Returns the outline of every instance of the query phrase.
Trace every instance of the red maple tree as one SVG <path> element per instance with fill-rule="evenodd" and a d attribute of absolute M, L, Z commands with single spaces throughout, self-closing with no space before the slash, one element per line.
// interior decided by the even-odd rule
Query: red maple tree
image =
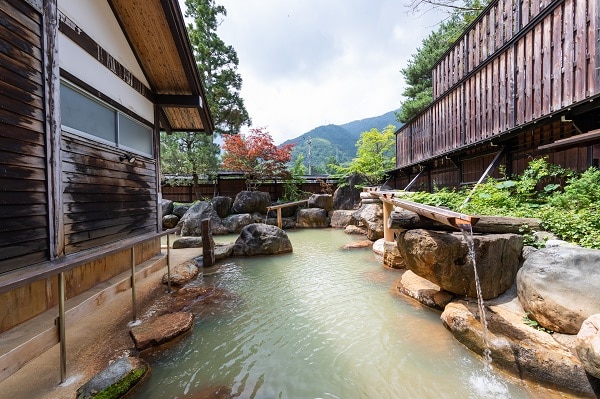
<path fill-rule="evenodd" d="M 248 134 L 227 135 L 223 136 L 224 142 L 223 147 L 224 153 L 222 158 L 222 162 L 223 169 L 238 172 L 242 172 L 246 178 L 246 183 L 248 190 L 255 190 L 262 179 L 275 178 L 286 178 L 289 174 L 285 165 L 291 160 L 291 154 L 294 144 L 288 144 L 278 147 L 274 144 L 270 133 L 263 127 L 251 128 Z"/>

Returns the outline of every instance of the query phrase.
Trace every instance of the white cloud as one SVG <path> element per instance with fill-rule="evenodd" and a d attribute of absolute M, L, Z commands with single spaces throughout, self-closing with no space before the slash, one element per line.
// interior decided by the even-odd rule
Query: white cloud
<path fill-rule="evenodd" d="M 224 5 L 228 13 L 217 32 L 226 44 L 234 46 L 239 58 L 239 72 L 243 78 L 242 96 L 255 126 L 267 126 L 276 143 L 295 137 L 315 127 L 331 123 L 340 124 L 381 114 L 399 107 L 404 84 L 400 71 L 427 35 L 444 16 L 429 12 L 422 16 L 410 14 L 408 8 L 399 0 L 216 0 L 217 4 Z"/>

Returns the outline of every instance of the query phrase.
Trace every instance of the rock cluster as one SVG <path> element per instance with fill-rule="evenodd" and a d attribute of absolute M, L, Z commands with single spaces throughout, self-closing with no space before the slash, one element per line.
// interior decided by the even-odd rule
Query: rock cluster
<path fill-rule="evenodd" d="M 481 313 L 478 304 L 473 264 L 464 235 L 460 233 L 419 229 L 403 230 L 395 238 L 401 261 L 407 269 L 396 284 L 396 292 L 415 299 L 425 305 L 442 311 L 441 318 L 443 323 L 461 343 L 480 355 L 486 348 L 491 351 L 492 363 L 519 377 L 585 396 L 595 397 L 600 391 L 600 274 L 598 270 L 600 251 L 562 245 L 538 250 L 523 246 L 522 237 L 516 234 L 476 234 L 472 237 L 478 274 L 488 329 L 485 340 Z"/>

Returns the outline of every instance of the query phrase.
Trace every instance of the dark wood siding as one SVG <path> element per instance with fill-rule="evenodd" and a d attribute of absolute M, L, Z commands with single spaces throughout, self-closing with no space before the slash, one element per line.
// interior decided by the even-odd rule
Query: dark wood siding
<path fill-rule="evenodd" d="M 0 77 L 0 166 L 0 273 L 6 272 L 48 259 L 49 235 L 48 224 L 46 139 L 44 131 L 44 119 L 41 36 L 41 15 L 22 1 L 9 0 L 0 2 Z"/>
<path fill-rule="evenodd" d="M 598 0 L 533 1 L 499 0 L 492 4 L 438 64 L 433 73 L 435 102 L 398 131 L 396 168 L 404 168 L 432 160 L 440 156 L 465 150 L 504 135 L 513 134 L 535 123 L 546 123 L 549 117 L 595 101 L 600 97 L 600 60 L 598 34 Z"/>
<path fill-rule="evenodd" d="M 155 164 L 154 160 L 138 157 L 133 164 L 118 158 L 124 154 L 122 150 L 108 146 L 63 131 L 62 157 L 64 193 L 63 197 L 65 236 L 65 253 L 68 254 L 135 235 L 156 231 L 157 209 L 157 198 Z"/>

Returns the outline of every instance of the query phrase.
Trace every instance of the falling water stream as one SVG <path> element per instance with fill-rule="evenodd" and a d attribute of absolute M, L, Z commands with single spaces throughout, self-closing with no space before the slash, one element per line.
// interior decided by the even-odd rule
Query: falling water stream
<path fill-rule="evenodd" d="M 229 259 L 196 282 L 229 291 L 237 299 L 223 306 L 214 306 L 197 318 L 193 332 L 167 349 L 149 357 L 152 374 L 135 394 L 135 398 L 191 398 L 210 387 L 226 387 L 234 397 L 270 399 L 339 398 L 347 399 L 446 398 L 476 399 L 483 398 L 540 398 L 549 396 L 539 393 L 542 389 L 505 376 L 462 345 L 443 326 L 438 313 L 397 295 L 392 288 L 403 271 L 386 269 L 371 249 L 343 250 L 342 246 L 356 239 L 336 229 L 288 231 L 294 249 L 294 253 L 280 256 Z"/>

